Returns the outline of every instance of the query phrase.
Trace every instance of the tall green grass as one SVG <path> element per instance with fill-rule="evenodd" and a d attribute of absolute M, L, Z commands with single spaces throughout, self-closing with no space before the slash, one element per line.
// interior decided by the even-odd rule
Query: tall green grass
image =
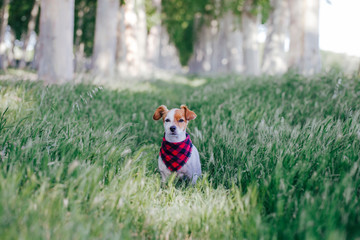
<path fill-rule="evenodd" d="M 360 79 L 347 77 L 336 73 L 308 78 L 290 74 L 281 77 L 268 77 L 250 78 L 230 77 L 205 80 L 203 85 L 195 87 L 194 79 L 173 83 L 157 80 L 138 84 L 146 87 L 116 90 L 90 85 L 45 86 L 35 82 L 0 82 L 0 235 L 2 239 L 121 239 L 137 238 L 184 239 L 352 239 L 360 238 Z M 194 188 L 172 177 L 162 188 L 157 170 L 157 158 L 163 132 L 162 123 L 151 120 L 154 111 L 161 103 L 171 108 L 186 104 L 199 115 L 190 123 L 188 131 L 199 151 L 204 175 Z"/>

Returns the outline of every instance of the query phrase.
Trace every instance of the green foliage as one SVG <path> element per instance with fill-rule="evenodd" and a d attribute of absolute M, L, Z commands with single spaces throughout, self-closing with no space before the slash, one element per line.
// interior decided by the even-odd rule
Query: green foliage
<path fill-rule="evenodd" d="M 139 84 L 144 91 L 132 87 L 124 90 L 111 90 L 90 85 L 45 86 L 41 83 L 27 82 L 0 82 L 0 234 L 3 239 L 127 239 L 131 238 L 214 239 L 352 239 L 360 238 L 360 160 L 360 80 L 334 73 L 308 79 L 291 73 L 282 77 L 266 77 L 247 79 L 231 76 L 221 79 L 186 79 L 175 82 L 153 81 Z M 156 169 L 158 152 L 163 132 L 162 123 L 151 120 L 154 110 L 163 103 L 171 109 L 185 103 L 199 116 L 189 124 L 188 131 L 200 153 L 204 176 L 194 188 L 171 178 L 165 187 L 160 187 L 160 176 Z"/>
<path fill-rule="evenodd" d="M 206 6 L 212 7 L 211 0 L 201 0 L 197 1 L 187 0 L 167 0 L 162 2 L 162 24 L 166 26 L 168 32 L 170 37 L 170 40 L 174 43 L 178 50 L 181 64 L 186 65 L 192 54 L 193 50 L 193 45 L 196 38 L 195 19 L 196 15 L 201 16 L 207 12 Z"/>
<path fill-rule="evenodd" d="M 150 31 L 151 27 L 152 27 L 158 24 L 161 24 L 161 14 L 159 13 L 154 5 L 152 0 L 145 0 L 145 3 L 146 19 L 148 33 Z"/>
<path fill-rule="evenodd" d="M 30 21 L 31 11 L 35 2 L 35 0 L 14 0 L 10 2 L 8 23 L 10 27 L 11 27 L 15 34 L 16 39 L 20 40 L 24 33 L 25 34 L 26 34 L 28 27 L 29 19 Z M 39 13 L 35 30 L 38 34 L 39 27 L 38 26 L 39 18 L 40 14 Z"/>
<path fill-rule="evenodd" d="M 181 64 L 186 66 L 193 53 L 194 44 L 198 36 L 199 29 L 205 24 L 209 25 L 211 20 L 219 18 L 227 11 L 231 11 L 240 17 L 244 9 L 245 0 L 237 0 L 233 1 L 223 0 L 218 1 L 214 0 L 199 0 L 195 1 L 187 0 L 167 0 L 162 2 L 162 22 L 166 27 L 170 37 L 170 40 L 174 43 L 178 50 Z M 271 9 L 270 0 L 254 0 L 252 3 L 253 7 L 251 10 L 252 15 L 261 14 L 262 18 L 262 23 L 266 22 L 269 16 Z"/>
<path fill-rule="evenodd" d="M 265 24 L 269 17 L 271 10 L 272 12 L 272 7 L 270 3 L 270 0 L 255 0 L 255 5 L 259 6 L 260 9 L 261 19 L 262 24 Z"/>
<path fill-rule="evenodd" d="M 186 65 L 192 55 L 194 45 L 198 31 L 203 24 L 209 24 L 210 20 L 218 18 L 225 12 L 230 10 L 240 15 L 243 10 L 244 0 L 229 1 L 225 0 L 218 1 L 212 0 L 199 0 L 195 1 L 189 0 L 168 0 L 162 1 L 162 12 L 160 17 L 156 12 L 156 8 L 152 5 L 151 0 L 146 0 L 147 25 L 148 29 L 160 22 L 165 26 L 169 33 L 170 39 L 178 49 L 181 64 Z M 76 32 L 79 28 L 81 32 L 80 42 L 84 43 L 85 48 L 84 51 L 87 56 L 91 56 L 94 43 L 95 22 L 96 16 L 96 0 L 75 0 L 74 44 L 76 40 Z M 9 24 L 14 32 L 17 39 L 21 39 L 24 33 L 26 33 L 31 11 L 35 0 L 14 0 L 10 2 L 9 17 Z M 260 11 L 262 15 L 263 24 L 267 19 L 271 8 L 269 0 L 254 0 L 253 14 L 257 14 Z M 35 30 L 38 34 L 39 29 L 39 13 Z M 81 16 L 83 23 L 79 26 L 79 16 Z M 127 1 L 119 1 L 124 5 Z"/>
<path fill-rule="evenodd" d="M 76 31 L 81 28 L 81 33 L 80 42 L 84 44 L 84 51 L 87 57 L 92 56 L 93 47 L 94 43 L 95 25 L 97 0 L 75 0 L 75 13 L 74 18 L 75 16 L 74 25 L 74 44 L 76 40 Z M 82 19 L 82 24 L 79 24 L 79 17 L 83 18 Z"/>

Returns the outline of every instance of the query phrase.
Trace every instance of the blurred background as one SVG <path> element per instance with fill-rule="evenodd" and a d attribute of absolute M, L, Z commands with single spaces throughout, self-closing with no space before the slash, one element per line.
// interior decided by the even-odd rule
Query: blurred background
<path fill-rule="evenodd" d="M 145 78 L 165 73 L 214 76 L 228 74 L 255 75 L 268 74 L 273 75 L 282 74 L 290 70 L 306 75 L 337 69 L 349 74 L 359 73 L 360 37 L 357 25 L 360 21 L 360 17 L 357 12 L 360 7 L 360 1 L 353 0 L 168 0 L 6 0 L 1 0 L 0 53 L 0 66 L 2 75 L 14 73 L 13 69 L 22 70 L 34 79 L 40 79 L 51 84 L 72 81 L 80 76 L 100 76 L 102 81 L 119 80 L 127 78 Z"/>

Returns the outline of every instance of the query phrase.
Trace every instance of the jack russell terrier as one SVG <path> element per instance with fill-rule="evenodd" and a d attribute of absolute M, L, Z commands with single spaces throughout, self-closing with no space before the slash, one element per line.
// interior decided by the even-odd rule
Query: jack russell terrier
<path fill-rule="evenodd" d="M 189 110 L 185 105 L 181 105 L 180 109 L 174 109 L 168 110 L 166 106 L 162 105 L 155 111 L 153 118 L 154 120 L 158 120 L 162 117 L 165 130 L 165 133 L 163 138 L 158 160 L 158 164 L 163 183 L 172 172 L 176 172 L 177 176 L 181 178 L 186 178 L 190 179 L 192 184 L 195 184 L 197 180 L 201 175 L 201 167 L 199 154 L 197 148 L 192 143 L 189 136 L 186 132 L 188 121 L 195 119 L 196 115 L 193 111 Z"/>

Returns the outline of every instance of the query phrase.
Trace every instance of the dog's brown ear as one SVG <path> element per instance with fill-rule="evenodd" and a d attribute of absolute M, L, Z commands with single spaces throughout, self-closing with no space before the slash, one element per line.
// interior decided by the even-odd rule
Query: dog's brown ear
<path fill-rule="evenodd" d="M 159 120 L 168 110 L 166 106 L 164 105 L 162 105 L 158 107 L 155 112 L 153 116 L 154 121 L 155 120 Z"/>
<path fill-rule="evenodd" d="M 197 116 L 194 112 L 188 109 L 186 105 L 181 105 L 181 107 L 179 108 L 184 109 L 185 113 L 185 119 L 189 121 L 190 120 L 192 120 L 196 118 Z"/>

